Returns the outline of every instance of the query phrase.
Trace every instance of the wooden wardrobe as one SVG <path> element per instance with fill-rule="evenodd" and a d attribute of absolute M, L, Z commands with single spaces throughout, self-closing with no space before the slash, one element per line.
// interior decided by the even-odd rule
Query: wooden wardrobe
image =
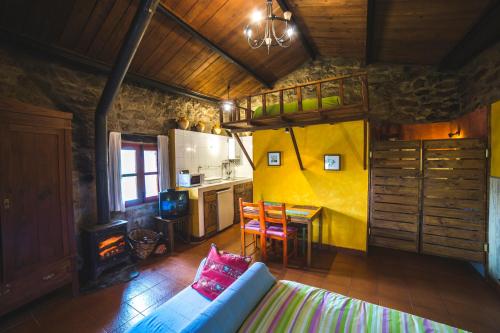
<path fill-rule="evenodd" d="M 10 100 L 0 100 L 0 316 L 7 312 L 66 284 L 73 283 L 74 293 L 78 290 L 75 261 L 76 257 L 72 201 L 72 165 L 71 114 L 37 107 Z"/>

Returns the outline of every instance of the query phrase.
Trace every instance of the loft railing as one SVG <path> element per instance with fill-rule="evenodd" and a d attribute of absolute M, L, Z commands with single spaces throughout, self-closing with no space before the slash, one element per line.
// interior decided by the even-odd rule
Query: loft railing
<path fill-rule="evenodd" d="M 261 93 L 241 97 L 233 100 L 234 106 L 230 112 L 220 112 L 220 124 L 246 121 L 248 124 L 254 119 L 260 118 L 268 116 L 275 117 L 284 116 L 285 112 L 285 102 L 284 95 L 286 91 L 295 90 L 296 100 L 287 101 L 297 103 L 297 112 L 304 112 L 303 101 L 303 90 L 315 91 L 316 108 L 306 112 L 319 112 L 339 110 L 349 108 L 367 115 L 369 108 L 367 74 L 363 72 L 347 75 L 339 76 L 305 83 L 289 87 L 265 91 Z M 323 97 L 330 97 L 328 96 L 323 96 L 324 87 L 330 84 L 330 90 L 335 83 L 338 90 L 339 104 L 332 108 L 327 108 L 323 106 Z M 274 114 L 272 115 L 268 114 L 267 97 L 272 94 L 278 93 L 279 115 Z M 348 103 L 346 97 L 346 90 L 348 89 L 351 95 L 356 92 L 355 83 L 360 83 L 360 88 L 357 95 L 359 102 L 352 103 Z M 256 118 L 255 115 L 255 110 L 252 110 L 252 99 L 259 98 L 262 115 Z"/>

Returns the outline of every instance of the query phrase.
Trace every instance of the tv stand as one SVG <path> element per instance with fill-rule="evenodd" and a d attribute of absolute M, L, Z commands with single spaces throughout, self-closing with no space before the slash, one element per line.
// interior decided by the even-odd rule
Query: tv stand
<path fill-rule="evenodd" d="M 172 253 L 174 250 L 174 235 L 176 230 L 181 231 L 180 234 L 182 238 L 185 243 L 189 244 L 191 239 L 191 228 L 192 230 L 191 222 L 191 218 L 188 214 L 186 216 L 174 218 L 163 218 L 159 216 L 155 216 L 154 219 L 156 220 L 157 230 L 161 232 L 166 235 L 168 244 L 167 251 L 168 253 Z"/>

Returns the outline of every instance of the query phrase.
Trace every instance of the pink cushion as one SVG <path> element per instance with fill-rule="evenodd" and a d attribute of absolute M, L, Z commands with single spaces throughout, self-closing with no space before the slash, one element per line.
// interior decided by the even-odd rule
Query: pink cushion
<path fill-rule="evenodd" d="M 284 237 L 283 225 L 272 224 L 266 228 L 266 234 L 275 236 Z M 297 232 L 297 228 L 293 226 L 287 226 L 287 233 L 290 234 L 296 232 Z"/>
<path fill-rule="evenodd" d="M 259 231 L 260 229 L 260 225 L 259 221 L 255 220 L 252 220 L 245 224 L 245 229 L 247 229 Z"/>
<path fill-rule="evenodd" d="M 251 257 L 244 257 L 239 255 L 233 254 L 218 250 L 215 244 L 212 244 L 205 264 L 198 280 L 192 284 L 192 288 L 198 291 L 202 295 L 211 300 L 214 299 L 228 287 L 242 274 L 247 270 L 251 261 Z"/>

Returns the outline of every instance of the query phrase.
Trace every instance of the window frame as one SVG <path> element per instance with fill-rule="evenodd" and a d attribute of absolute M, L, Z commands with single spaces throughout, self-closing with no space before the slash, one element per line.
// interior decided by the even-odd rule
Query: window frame
<path fill-rule="evenodd" d="M 126 208 L 143 204 L 156 201 L 158 199 L 158 195 L 146 197 L 145 180 L 145 175 L 157 175 L 157 187 L 159 190 L 158 167 L 158 154 L 157 157 L 157 168 L 156 172 L 144 172 L 144 151 L 157 151 L 157 144 L 151 143 L 147 143 L 126 141 L 122 141 L 121 150 L 134 150 L 136 153 L 136 173 L 126 174 L 120 174 L 120 182 L 123 177 L 127 177 L 136 176 L 137 182 L 137 191 L 138 197 L 137 199 L 125 201 L 125 206 Z"/>

